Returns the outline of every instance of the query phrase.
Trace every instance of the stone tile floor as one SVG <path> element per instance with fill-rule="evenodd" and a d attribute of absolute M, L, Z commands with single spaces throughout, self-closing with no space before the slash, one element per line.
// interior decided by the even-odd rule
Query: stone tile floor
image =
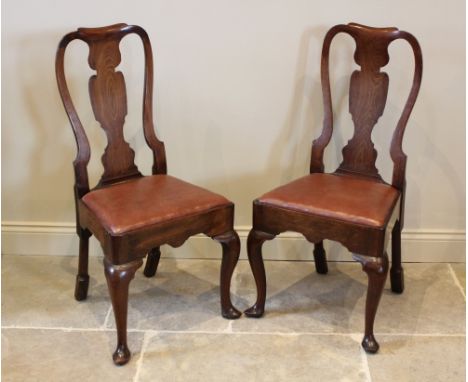
<path fill-rule="evenodd" d="M 73 299 L 74 278 L 77 259 L 73 257 L 27 256 L 2 256 L 2 381 L 342 381 L 465 381 L 465 264 L 405 264 L 406 288 L 404 295 L 391 294 L 388 281 L 376 320 L 376 335 L 382 347 L 377 355 L 367 355 L 359 348 L 362 335 L 367 278 L 358 263 L 330 263 L 328 276 L 317 275 L 311 262 L 266 261 L 268 288 L 266 315 L 260 319 L 241 318 L 235 321 L 224 320 L 219 313 L 218 281 L 220 261 L 162 259 L 156 278 L 146 279 L 140 270 L 130 286 L 129 315 L 129 345 L 133 353 L 131 362 L 122 368 L 114 366 L 110 357 L 116 342 L 113 316 L 102 266 L 102 259 L 90 258 L 90 289 L 87 301 L 77 302 Z M 254 284 L 247 261 L 240 260 L 232 284 L 233 302 L 240 309 L 246 309 L 255 299 Z"/>

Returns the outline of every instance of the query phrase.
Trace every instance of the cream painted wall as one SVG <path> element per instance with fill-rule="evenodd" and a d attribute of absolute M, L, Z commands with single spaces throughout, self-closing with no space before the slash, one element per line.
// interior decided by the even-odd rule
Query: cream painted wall
<path fill-rule="evenodd" d="M 74 222 L 72 163 L 75 153 L 74 140 L 57 91 L 54 72 L 55 49 L 62 35 L 81 26 L 100 26 L 118 22 L 139 24 L 149 32 L 155 54 L 155 115 L 158 134 L 166 144 L 169 173 L 225 195 L 236 203 L 236 225 L 251 225 L 251 201 L 267 190 L 307 173 L 311 140 L 320 133 L 322 116 L 319 70 L 321 43 L 328 28 L 338 23 L 353 21 L 374 26 L 395 26 L 413 33 L 421 43 L 424 60 L 423 83 L 419 98 L 408 126 L 404 147 L 409 157 L 406 230 L 465 231 L 465 1 L 445 1 L 379 1 L 229 1 L 211 0 L 189 1 L 44 1 L 3 0 L 2 19 L 2 220 L 10 222 Z M 377 148 L 386 152 L 379 159 L 383 174 L 390 175 L 387 150 L 389 138 L 409 89 L 413 63 L 410 50 L 404 43 L 395 43 L 390 52 L 393 60 L 386 69 L 391 77 L 388 106 L 374 133 Z M 123 42 L 123 69 L 127 75 L 129 111 L 125 133 L 137 153 L 137 161 L 148 172 L 150 156 L 145 147 L 140 126 L 143 58 L 140 45 L 135 36 Z M 351 119 L 347 110 L 347 88 L 354 43 L 347 37 L 339 37 L 333 46 L 333 96 L 337 113 L 334 142 L 341 144 L 351 136 Z M 104 137 L 93 117 L 87 95 L 87 79 L 92 72 L 86 66 L 87 48 L 78 42 L 73 44 L 67 57 L 68 77 L 82 119 L 98 149 L 104 147 Z M 325 153 L 329 170 L 340 161 L 340 145 L 334 145 Z M 93 157 L 90 171 L 93 179 L 97 179 L 100 171 L 99 154 Z"/>

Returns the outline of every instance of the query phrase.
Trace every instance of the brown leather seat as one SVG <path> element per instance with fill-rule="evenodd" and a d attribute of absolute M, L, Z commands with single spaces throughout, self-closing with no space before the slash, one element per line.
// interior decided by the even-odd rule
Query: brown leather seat
<path fill-rule="evenodd" d="M 397 189 L 389 185 L 366 179 L 332 174 L 313 173 L 270 191 L 257 199 L 259 203 L 276 207 L 289 209 L 333 219 L 374 227 L 384 227 L 387 222 L 400 195 Z"/>
<path fill-rule="evenodd" d="M 82 199 L 83 203 L 93 212 L 109 233 L 114 234 L 122 234 L 142 227 L 188 216 L 232 204 L 224 197 L 168 175 L 153 175 L 94 190 L 86 194 Z"/>

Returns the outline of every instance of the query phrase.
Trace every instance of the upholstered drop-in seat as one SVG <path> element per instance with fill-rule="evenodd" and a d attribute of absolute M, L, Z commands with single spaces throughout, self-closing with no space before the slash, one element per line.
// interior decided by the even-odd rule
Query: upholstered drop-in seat
<path fill-rule="evenodd" d="M 314 173 L 279 187 L 258 198 L 256 202 L 263 205 L 287 209 L 346 222 L 368 226 L 375 228 L 384 227 L 388 221 L 395 205 L 401 193 L 395 188 L 386 184 L 367 179 L 333 174 Z"/>
<path fill-rule="evenodd" d="M 95 190 L 88 193 L 82 198 L 83 202 L 97 218 L 108 232 L 114 235 L 130 232 L 147 226 L 210 211 L 210 210 L 231 205 L 232 203 L 222 196 L 168 175 L 155 175 L 139 178 Z"/>

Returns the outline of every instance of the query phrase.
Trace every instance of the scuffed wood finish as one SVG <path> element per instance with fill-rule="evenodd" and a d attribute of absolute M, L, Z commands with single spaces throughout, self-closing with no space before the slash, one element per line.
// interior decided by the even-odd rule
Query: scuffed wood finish
<path fill-rule="evenodd" d="M 245 312 L 248 317 L 260 317 L 264 312 L 266 289 L 265 271 L 262 258 L 262 244 L 283 232 L 292 231 L 301 233 L 307 240 L 315 245 L 314 256 L 317 273 L 325 274 L 328 270 L 323 242 L 326 239 L 337 241 L 356 254 L 354 258 L 362 264 L 369 280 L 366 304 L 365 333 L 362 345 L 367 352 L 374 353 L 379 347 L 373 333 L 374 320 L 388 271 L 388 258 L 386 252 L 387 243 L 392 239 L 392 253 L 391 284 L 393 293 L 402 293 L 404 288 L 403 271 L 401 264 L 401 231 L 403 227 L 404 215 L 406 156 L 402 148 L 403 135 L 419 91 L 422 75 L 422 54 L 417 40 L 409 33 L 393 28 L 373 28 L 353 23 L 346 25 L 337 25 L 330 29 L 324 39 L 321 61 L 321 77 L 324 111 L 323 128 L 321 134 L 312 144 L 310 173 L 323 173 L 325 169 L 323 161 L 324 151 L 331 139 L 333 132 L 333 113 L 329 74 L 329 56 L 332 40 L 338 33 L 345 33 L 351 36 L 356 44 L 354 59 L 360 68 L 351 74 L 349 94 L 349 109 L 354 125 L 354 134 L 342 150 L 343 160 L 333 175 L 376 182 L 385 183 L 376 167 L 377 152 L 371 138 L 372 132 L 378 120 L 384 113 L 389 84 L 389 76 L 381 70 L 389 61 L 388 47 L 394 40 L 405 39 L 413 49 L 415 66 L 412 86 L 401 116 L 394 131 L 390 149 L 390 155 L 394 165 L 391 186 L 399 191 L 399 197 L 389 211 L 385 210 L 386 217 L 381 226 L 372 227 L 360 224 L 353 219 L 343 220 L 288 207 L 287 199 L 280 205 L 265 203 L 259 198 L 253 202 L 253 226 L 248 239 L 248 256 L 257 287 L 257 302 Z M 337 212 L 345 214 L 330 204 L 330 210 Z"/>
<path fill-rule="evenodd" d="M 95 189 L 112 186 L 117 183 L 142 177 L 134 162 L 135 153 L 124 138 L 123 130 L 127 109 L 126 88 L 123 74 L 116 69 L 121 60 L 119 45 L 122 39 L 129 34 L 137 34 L 142 40 L 145 56 L 145 75 L 143 101 L 143 128 L 145 139 L 153 154 L 152 174 L 166 174 L 166 161 L 164 145 L 156 136 L 153 121 L 152 103 L 153 91 L 153 64 L 152 49 L 147 33 L 139 26 L 121 24 L 100 28 L 81 28 L 64 36 L 59 45 L 56 57 L 56 74 L 59 91 L 77 142 L 77 155 L 73 163 L 75 174 L 75 196 L 77 233 L 80 239 L 79 266 L 74 297 L 78 300 L 86 300 L 89 282 L 88 267 L 88 245 L 91 233 L 99 240 L 104 252 L 105 273 L 112 302 L 117 329 L 118 345 L 113 357 L 115 364 L 122 365 L 130 360 L 130 352 L 127 345 L 127 327 L 128 286 L 137 269 L 142 265 L 144 256 L 149 255 L 144 273 L 148 278 L 155 275 L 160 257 L 160 246 L 166 244 L 176 247 L 181 245 L 192 235 L 203 233 L 221 243 L 224 249 L 220 274 L 221 284 L 221 313 L 225 318 L 236 319 L 241 315 L 230 302 L 230 281 L 239 256 L 240 247 L 239 238 L 233 229 L 234 217 L 234 205 L 228 201 L 216 207 L 178 218 L 164 220 L 157 224 L 145 223 L 139 228 L 118 235 L 107 231 L 101 221 L 86 205 L 82 199 L 90 190 L 87 168 L 90 157 L 90 145 L 71 98 L 66 82 L 64 67 L 65 51 L 70 42 L 76 39 L 84 41 L 89 47 L 88 63 L 95 72 L 89 80 L 89 92 L 94 115 L 106 134 L 108 143 L 102 158 L 104 172 Z"/>

